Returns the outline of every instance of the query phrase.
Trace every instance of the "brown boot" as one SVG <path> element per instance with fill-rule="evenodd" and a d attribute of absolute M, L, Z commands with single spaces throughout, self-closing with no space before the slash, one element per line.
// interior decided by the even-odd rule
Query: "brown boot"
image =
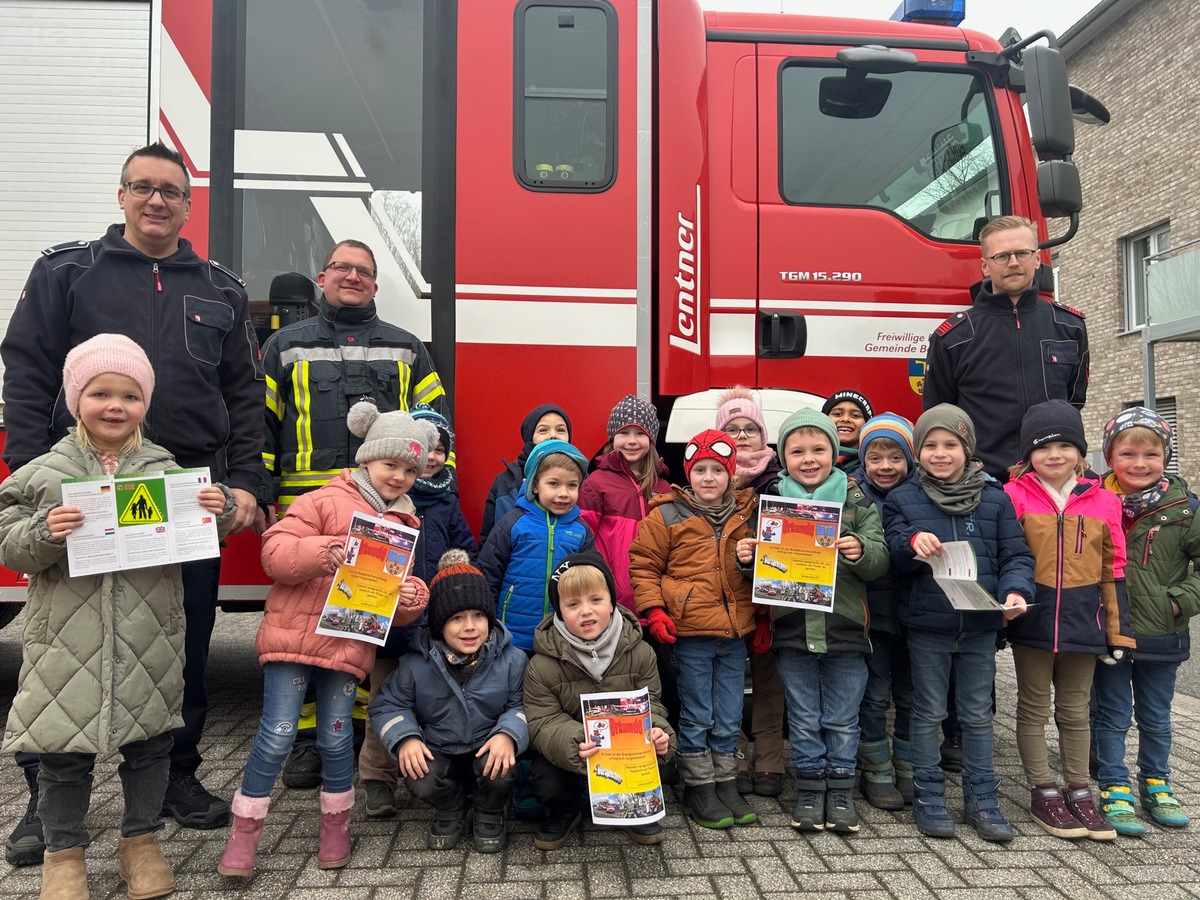
<path fill-rule="evenodd" d="M 119 876 L 127 884 L 127 896 L 132 900 L 149 900 L 167 895 L 175 890 L 176 882 L 172 869 L 166 860 L 159 845 L 157 832 L 152 832 L 131 838 L 120 837 L 118 842 Z"/>
<path fill-rule="evenodd" d="M 43 859 L 43 873 L 40 900 L 89 900 L 85 863 L 85 847 L 74 847 L 58 851 L 45 851 Z"/>

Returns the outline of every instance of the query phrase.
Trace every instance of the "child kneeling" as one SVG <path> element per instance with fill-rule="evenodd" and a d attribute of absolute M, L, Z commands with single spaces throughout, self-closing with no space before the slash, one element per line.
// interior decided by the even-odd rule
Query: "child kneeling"
<path fill-rule="evenodd" d="M 534 838 L 534 846 L 547 851 L 560 848 L 581 819 L 581 802 L 587 795 L 587 760 L 600 749 L 583 733 L 581 694 L 649 689 L 653 727 L 649 735 L 660 760 L 674 755 L 673 737 L 662 702 L 656 655 L 643 640 L 636 616 L 617 603 L 614 576 L 598 552 L 586 551 L 567 557 L 554 572 L 549 587 L 553 614 L 542 621 L 534 633 L 534 654 L 525 674 L 524 693 L 532 744 L 538 755 L 533 762 L 532 789 L 547 813 Z M 660 823 L 626 827 L 630 838 L 640 844 L 655 844 L 663 839 Z"/>
<path fill-rule="evenodd" d="M 468 789 L 473 793 L 473 840 L 476 851 L 498 853 L 506 844 L 504 810 L 512 790 L 516 756 L 526 749 L 530 738 L 522 702 L 522 684 L 527 656 L 513 645 L 509 631 L 497 621 L 495 599 L 480 570 L 469 564 L 467 552 L 458 549 L 446 552 L 430 585 L 428 628 L 417 636 L 418 651 L 401 657 L 398 668 L 387 677 L 368 707 L 372 723 L 382 743 L 397 760 L 409 792 L 436 810 L 428 837 L 429 849 L 452 849 L 462 839 Z"/>

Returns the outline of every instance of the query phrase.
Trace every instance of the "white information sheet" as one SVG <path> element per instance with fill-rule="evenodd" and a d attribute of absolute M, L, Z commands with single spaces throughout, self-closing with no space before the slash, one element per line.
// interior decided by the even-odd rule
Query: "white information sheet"
<path fill-rule="evenodd" d="M 925 562 L 931 566 L 934 579 L 945 594 L 954 608 L 963 611 L 1001 611 L 1005 608 L 984 588 L 978 583 L 977 558 L 969 541 L 942 542 L 942 552 L 940 556 L 925 558 Z"/>

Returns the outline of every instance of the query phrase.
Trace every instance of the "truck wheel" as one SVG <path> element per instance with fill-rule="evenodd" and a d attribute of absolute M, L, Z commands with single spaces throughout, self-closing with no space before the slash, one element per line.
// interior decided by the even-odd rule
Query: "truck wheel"
<path fill-rule="evenodd" d="M 17 617 L 23 608 L 23 604 L 17 603 L 5 603 L 0 605 L 0 628 L 4 627 Z"/>

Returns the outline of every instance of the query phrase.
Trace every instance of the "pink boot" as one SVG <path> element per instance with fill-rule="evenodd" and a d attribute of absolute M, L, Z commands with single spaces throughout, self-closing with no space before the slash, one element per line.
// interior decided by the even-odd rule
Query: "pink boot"
<path fill-rule="evenodd" d="M 253 874 L 254 861 L 271 798 L 248 798 L 239 791 L 234 795 L 231 805 L 233 825 L 217 870 L 220 875 L 248 878 Z"/>
<path fill-rule="evenodd" d="M 323 790 L 320 793 L 321 820 L 318 859 L 318 867 L 322 869 L 340 868 L 346 865 L 351 857 L 351 848 L 349 826 L 349 815 L 355 803 L 355 794 L 353 790 L 339 793 L 329 793 Z"/>

